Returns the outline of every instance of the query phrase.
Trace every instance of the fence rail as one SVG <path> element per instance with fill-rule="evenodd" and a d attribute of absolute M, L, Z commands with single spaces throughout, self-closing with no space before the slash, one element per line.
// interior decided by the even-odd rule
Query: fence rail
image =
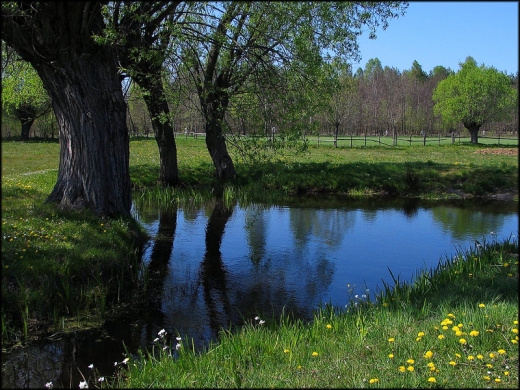
<path fill-rule="evenodd" d="M 421 144 L 425 146 L 428 144 L 435 144 L 439 145 L 468 143 L 472 142 L 470 137 L 454 136 L 442 136 L 439 134 L 436 136 L 416 136 L 402 137 L 380 136 L 356 136 L 338 137 L 336 140 L 336 146 L 366 146 L 369 144 L 374 144 L 389 146 L 401 146 L 405 145 L 410 146 L 413 144 Z M 518 147 L 519 143 L 518 137 L 501 137 L 499 133 L 497 137 L 479 136 L 478 139 L 480 144 L 499 145 L 505 146 Z M 305 137 L 311 143 L 317 143 L 318 147 L 322 143 L 335 143 L 334 137 L 329 135 L 325 136 L 320 135 L 312 137 Z"/>

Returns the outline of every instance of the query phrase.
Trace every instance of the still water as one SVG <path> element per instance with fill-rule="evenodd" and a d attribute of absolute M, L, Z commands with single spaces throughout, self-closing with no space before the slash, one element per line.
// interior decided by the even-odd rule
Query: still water
<path fill-rule="evenodd" d="M 469 201 L 431 202 L 412 200 L 363 200 L 296 198 L 281 205 L 261 204 L 224 206 L 221 201 L 215 200 L 201 209 L 182 209 L 134 208 L 134 214 L 153 238 L 145 246 L 142 259 L 146 267 L 149 294 L 145 303 L 105 322 L 103 328 L 46 340 L 2 356 L 2 387 L 42 387 L 51 380 L 56 387 L 75 387 L 91 372 L 88 367 L 92 363 L 99 375 L 110 376 L 114 374 L 114 363 L 124 360 L 124 343 L 129 352 L 134 353 L 141 347 L 150 347 L 162 328 L 172 337 L 179 336 L 200 348 L 218 337 L 219 329 L 239 326 L 259 316 L 263 319 L 279 318 L 283 310 L 305 320 L 311 320 L 315 309 L 321 304 L 329 303 L 342 308 L 352 300 L 367 299 L 383 288 L 383 282 L 393 285 L 389 269 L 403 280 L 410 281 L 419 269 L 436 267 L 439 262 L 475 245 L 476 241 L 487 242 L 511 238 L 516 240 L 518 235 L 518 203 Z"/>

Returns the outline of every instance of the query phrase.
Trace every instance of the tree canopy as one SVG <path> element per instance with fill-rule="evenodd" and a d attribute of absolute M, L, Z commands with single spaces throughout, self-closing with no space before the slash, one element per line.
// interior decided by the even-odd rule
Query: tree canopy
<path fill-rule="evenodd" d="M 435 89 L 432 97 L 435 102 L 434 111 L 449 123 L 460 122 L 470 131 L 472 143 L 478 143 L 478 132 L 481 126 L 490 121 L 507 119 L 516 103 L 517 94 L 512 85 L 510 77 L 492 67 L 487 67 L 483 64 L 479 66 L 472 57 L 468 57 L 465 62 L 460 64 L 460 68 L 458 72 L 449 76 L 440 82 Z"/>

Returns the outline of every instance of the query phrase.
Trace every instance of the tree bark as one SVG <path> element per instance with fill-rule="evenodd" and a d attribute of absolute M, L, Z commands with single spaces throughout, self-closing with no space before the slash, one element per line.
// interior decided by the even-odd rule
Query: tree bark
<path fill-rule="evenodd" d="M 54 111 L 58 122 L 60 147 L 60 160 L 57 183 L 46 201 L 57 202 L 60 208 L 77 210 L 87 208 L 101 216 L 129 215 L 131 206 L 131 186 L 129 172 L 129 138 L 126 122 L 126 109 L 115 64 L 110 55 L 104 58 L 100 52 L 95 60 L 84 54 L 75 57 L 58 72 L 48 66 L 40 66 L 39 74 L 52 99 Z"/>
<path fill-rule="evenodd" d="M 478 134 L 480 127 L 480 125 L 474 124 L 464 124 L 464 125 L 468 130 L 470 132 L 471 142 L 473 144 L 478 144 Z"/>
<path fill-rule="evenodd" d="M 174 131 L 169 117 L 170 113 L 167 101 L 164 92 L 160 68 L 157 70 L 152 70 L 147 74 L 141 73 L 134 76 L 136 83 L 144 90 L 148 92 L 144 95 L 144 99 L 150 114 L 155 137 L 159 149 L 160 161 L 160 169 L 158 181 L 162 184 L 168 186 L 174 186 L 179 185 L 177 155 L 176 144 L 174 136 Z"/>
<path fill-rule="evenodd" d="M 34 119 L 30 118 L 32 119 L 21 119 L 21 137 L 22 141 L 26 141 L 29 140 L 29 136 L 31 127 L 34 122 Z"/>
<path fill-rule="evenodd" d="M 202 106 L 205 117 L 206 145 L 216 170 L 216 179 L 221 182 L 236 178 L 237 174 L 232 159 L 228 153 L 222 126 L 227 105 L 228 100 L 224 93 L 219 93 L 212 91 L 207 94 L 207 98 L 203 102 Z M 218 85 L 214 88 L 218 90 Z"/>
<path fill-rule="evenodd" d="M 131 187 L 129 171 L 129 138 L 126 122 L 126 107 L 118 73 L 116 55 L 111 47 L 97 44 L 92 38 L 93 34 L 101 35 L 104 25 L 100 2 L 19 2 L 2 14 L 2 38 L 25 60 L 31 63 L 38 73 L 50 97 L 59 128 L 60 158 L 57 182 L 47 200 L 58 203 L 58 207 L 65 209 L 88 209 L 101 216 L 130 215 L 131 201 Z"/>

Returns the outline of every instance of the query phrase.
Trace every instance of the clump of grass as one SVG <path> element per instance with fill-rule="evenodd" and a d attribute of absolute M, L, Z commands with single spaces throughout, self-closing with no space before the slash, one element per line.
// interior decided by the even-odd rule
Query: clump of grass
<path fill-rule="evenodd" d="M 294 320 L 284 313 L 279 320 L 252 319 L 236 333 L 223 330 L 218 343 L 213 343 L 205 352 L 197 353 L 192 345 L 182 341 L 174 347 L 161 344 L 149 353 L 141 352 L 140 359 L 130 359 L 123 374 L 112 382 L 111 387 L 180 387 L 189 388 L 212 387 L 281 387 L 288 388 L 311 387 L 341 387 L 345 388 L 384 387 L 414 388 L 443 387 L 457 388 L 516 387 L 518 376 L 518 241 L 511 239 L 503 242 L 486 243 L 458 254 L 455 259 L 440 262 L 436 269 L 421 273 L 409 283 L 399 282 L 394 289 L 388 287 L 377 295 L 375 301 L 368 299 L 358 300 L 344 308 L 326 306 L 318 309 L 312 322 Z"/>

